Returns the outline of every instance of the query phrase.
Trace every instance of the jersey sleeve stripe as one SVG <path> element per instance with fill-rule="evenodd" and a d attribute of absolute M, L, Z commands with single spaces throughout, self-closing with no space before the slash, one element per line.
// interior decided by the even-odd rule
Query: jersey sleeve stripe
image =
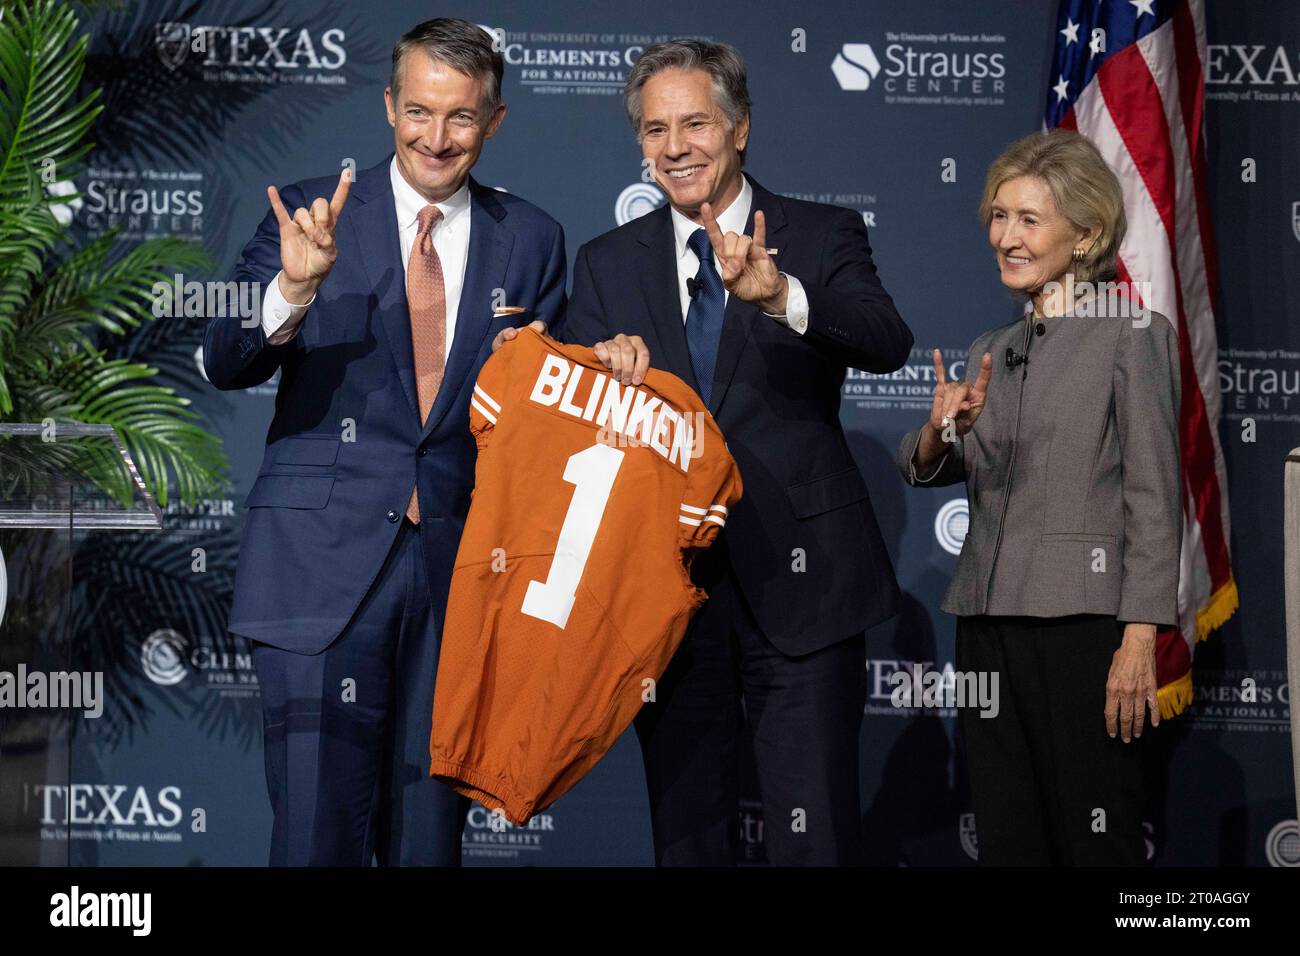
<path fill-rule="evenodd" d="M 474 394 L 478 396 L 481 400 L 495 412 L 499 413 L 501 409 L 500 404 L 494 400 L 476 383 L 473 390 Z"/>
<path fill-rule="evenodd" d="M 497 421 L 497 417 L 475 399 L 471 398 L 471 406 L 475 409 L 494 426 Z"/>
<path fill-rule="evenodd" d="M 683 516 L 679 516 L 679 522 L 685 524 L 693 526 L 698 526 L 702 524 L 701 520 Z"/>
<path fill-rule="evenodd" d="M 681 506 L 681 510 L 690 514 L 703 515 L 707 514 L 707 509 L 694 507 L 683 503 Z"/>
<path fill-rule="evenodd" d="M 709 511 L 715 511 L 719 512 L 724 515 L 729 513 L 727 508 L 723 505 L 719 504 L 714 505 L 710 506 Z"/>
<path fill-rule="evenodd" d="M 713 522 L 721 526 L 725 526 L 726 523 L 724 519 L 721 518 L 714 515 L 708 515 L 702 520 Z"/>

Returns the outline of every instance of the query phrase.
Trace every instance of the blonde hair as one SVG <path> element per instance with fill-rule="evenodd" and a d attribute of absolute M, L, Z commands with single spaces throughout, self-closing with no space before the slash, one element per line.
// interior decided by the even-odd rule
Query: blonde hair
<path fill-rule="evenodd" d="M 1117 178 L 1094 145 L 1084 136 L 1070 130 L 1054 129 L 1028 135 L 1009 145 L 989 167 L 979 208 L 980 217 L 986 228 L 991 224 L 993 199 L 1003 182 L 1023 176 L 1037 177 L 1046 183 L 1058 211 L 1077 229 L 1098 227 L 1098 236 L 1081 260 L 1072 260 L 1071 270 L 1078 281 L 1110 280 L 1116 277 L 1115 259 L 1127 228 L 1122 192 Z"/>

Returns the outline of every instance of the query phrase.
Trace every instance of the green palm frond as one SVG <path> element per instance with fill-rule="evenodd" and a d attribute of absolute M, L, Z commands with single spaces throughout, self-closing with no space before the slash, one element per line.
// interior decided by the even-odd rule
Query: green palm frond
<path fill-rule="evenodd" d="M 190 401 L 169 388 L 148 384 L 158 371 L 142 363 L 122 359 L 108 360 L 100 353 L 70 355 L 53 370 L 49 381 L 32 389 L 33 420 L 50 419 L 114 425 L 136 463 L 142 478 L 164 506 L 171 486 L 183 501 L 194 501 L 222 484 L 225 462 L 219 440 L 195 424 L 197 416 L 189 407 Z M 119 498 L 123 487 L 111 486 L 104 489 Z"/>
<path fill-rule="evenodd" d="M 174 272 L 191 273 L 212 265 L 208 257 L 193 243 L 169 238 L 143 241 L 113 264 L 104 265 L 117 235 L 115 229 L 72 254 L 49 275 L 42 289 L 20 321 L 19 339 L 80 341 L 95 327 L 118 336 L 153 318 L 154 284 L 163 282 L 170 291 Z"/>
<path fill-rule="evenodd" d="M 12 206 L 0 205 L 0 415 L 11 410 L 13 401 L 6 371 L 14 359 L 14 339 L 17 314 L 30 299 L 31 291 L 43 272 L 45 256 L 57 241 L 61 232 L 53 215 L 34 198 L 25 203 Z M 33 173 L 29 178 L 30 189 L 39 190 Z"/>
<path fill-rule="evenodd" d="M 69 178 L 59 173 L 60 165 L 73 165 L 93 147 L 83 141 L 100 109 L 96 102 L 100 94 L 97 89 L 79 102 L 68 104 L 80 85 L 89 37 L 84 35 L 72 40 L 78 24 L 72 8 L 56 0 L 36 0 L 6 8 L 0 23 L 0 205 L 27 202 L 30 171 L 38 170 L 47 177 Z"/>
<path fill-rule="evenodd" d="M 90 37 L 76 35 L 78 22 L 71 8 L 61 0 L 33 0 L 0 7 L 0 244 L 0 420 L 102 423 L 114 426 L 134 458 L 144 481 L 162 505 L 174 494 L 190 504 L 224 486 L 226 465 L 219 440 L 200 427 L 187 399 L 157 382 L 158 370 L 139 357 L 111 358 L 112 344 L 155 318 L 155 284 L 171 285 L 174 273 L 193 275 L 211 268 L 211 261 L 197 244 L 171 239 L 148 240 L 122 250 L 115 230 L 78 246 L 73 243 L 51 209 L 76 197 L 52 194 L 46 186 L 71 179 L 78 162 L 94 147 L 86 137 L 100 109 L 97 90 L 75 102 Z M 108 493 L 120 498 L 129 492 L 119 465 L 108 458 L 88 463 L 92 478 Z"/>

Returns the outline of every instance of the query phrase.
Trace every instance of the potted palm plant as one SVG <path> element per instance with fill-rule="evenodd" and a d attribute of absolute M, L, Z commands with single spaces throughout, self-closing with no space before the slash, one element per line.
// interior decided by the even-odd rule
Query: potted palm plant
<path fill-rule="evenodd" d="M 79 164 L 94 149 L 88 135 L 100 110 L 98 90 L 77 98 L 89 37 L 76 35 L 78 23 L 72 8 L 59 0 L 32 0 L 0 9 L 0 421 L 100 423 L 114 426 L 138 465 L 145 484 L 163 506 L 171 496 L 190 503 L 224 485 L 226 464 L 220 441 L 200 426 L 187 398 L 154 381 L 158 371 L 137 357 L 114 357 L 116 341 L 154 319 L 152 288 L 176 274 L 210 269 L 210 260 L 196 243 L 167 238 L 146 240 L 124 249 L 114 230 L 79 246 L 69 237 L 67 211 L 79 196 L 68 191 Z"/>
<path fill-rule="evenodd" d="M 167 237 L 127 244 L 113 232 L 81 241 L 70 227 L 79 197 L 73 182 L 94 145 L 90 136 L 101 109 L 99 90 L 82 90 L 89 36 L 79 32 L 77 15 L 63 0 L 0 0 L 0 423 L 46 423 L 55 429 L 72 422 L 111 425 L 124 443 L 157 503 L 189 505 L 225 492 L 228 468 L 220 440 L 202 426 L 188 399 L 164 383 L 149 359 L 151 343 L 167 342 L 167 324 L 195 320 L 155 316 L 154 286 L 212 268 L 200 245 Z M 178 626 L 223 633 L 229 588 L 228 553 L 200 581 L 191 571 L 191 543 L 156 534 L 64 535 L 0 528 L 0 567 L 8 564 L 8 614 L 0 618 L 0 669 L 12 669 L 15 662 L 75 670 L 87 665 L 107 674 L 113 709 L 104 729 L 135 725 L 149 714 L 127 658 L 138 616 L 165 612 Z M 24 810 L 33 785 L 72 778 L 69 715 L 0 715 L 0 862 L 48 862 L 49 845 Z M 24 471 L 0 454 L 0 503 L 21 496 L 44 459 L 58 462 L 66 447 L 36 444 L 36 465 Z M 108 496 L 121 497 L 110 472 L 90 472 Z M 218 538 L 203 543 L 215 551 L 228 550 L 228 542 Z"/>

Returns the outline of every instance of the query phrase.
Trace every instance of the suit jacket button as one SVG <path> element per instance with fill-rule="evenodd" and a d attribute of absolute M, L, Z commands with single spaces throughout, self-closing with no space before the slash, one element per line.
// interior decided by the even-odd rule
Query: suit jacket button
<path fill-rule="evenodd" d="M 397 511 L 393 510 L 389 510 L 386 515 L 387 519 L 390 523 L 396 523 L 399 519 L 399 515 Z"/>
<path fill-rule="evenodd" d="M 425 447 L 420 447 L 417 453 L 418 457 L 425 457 L 429 450 Z"/>

